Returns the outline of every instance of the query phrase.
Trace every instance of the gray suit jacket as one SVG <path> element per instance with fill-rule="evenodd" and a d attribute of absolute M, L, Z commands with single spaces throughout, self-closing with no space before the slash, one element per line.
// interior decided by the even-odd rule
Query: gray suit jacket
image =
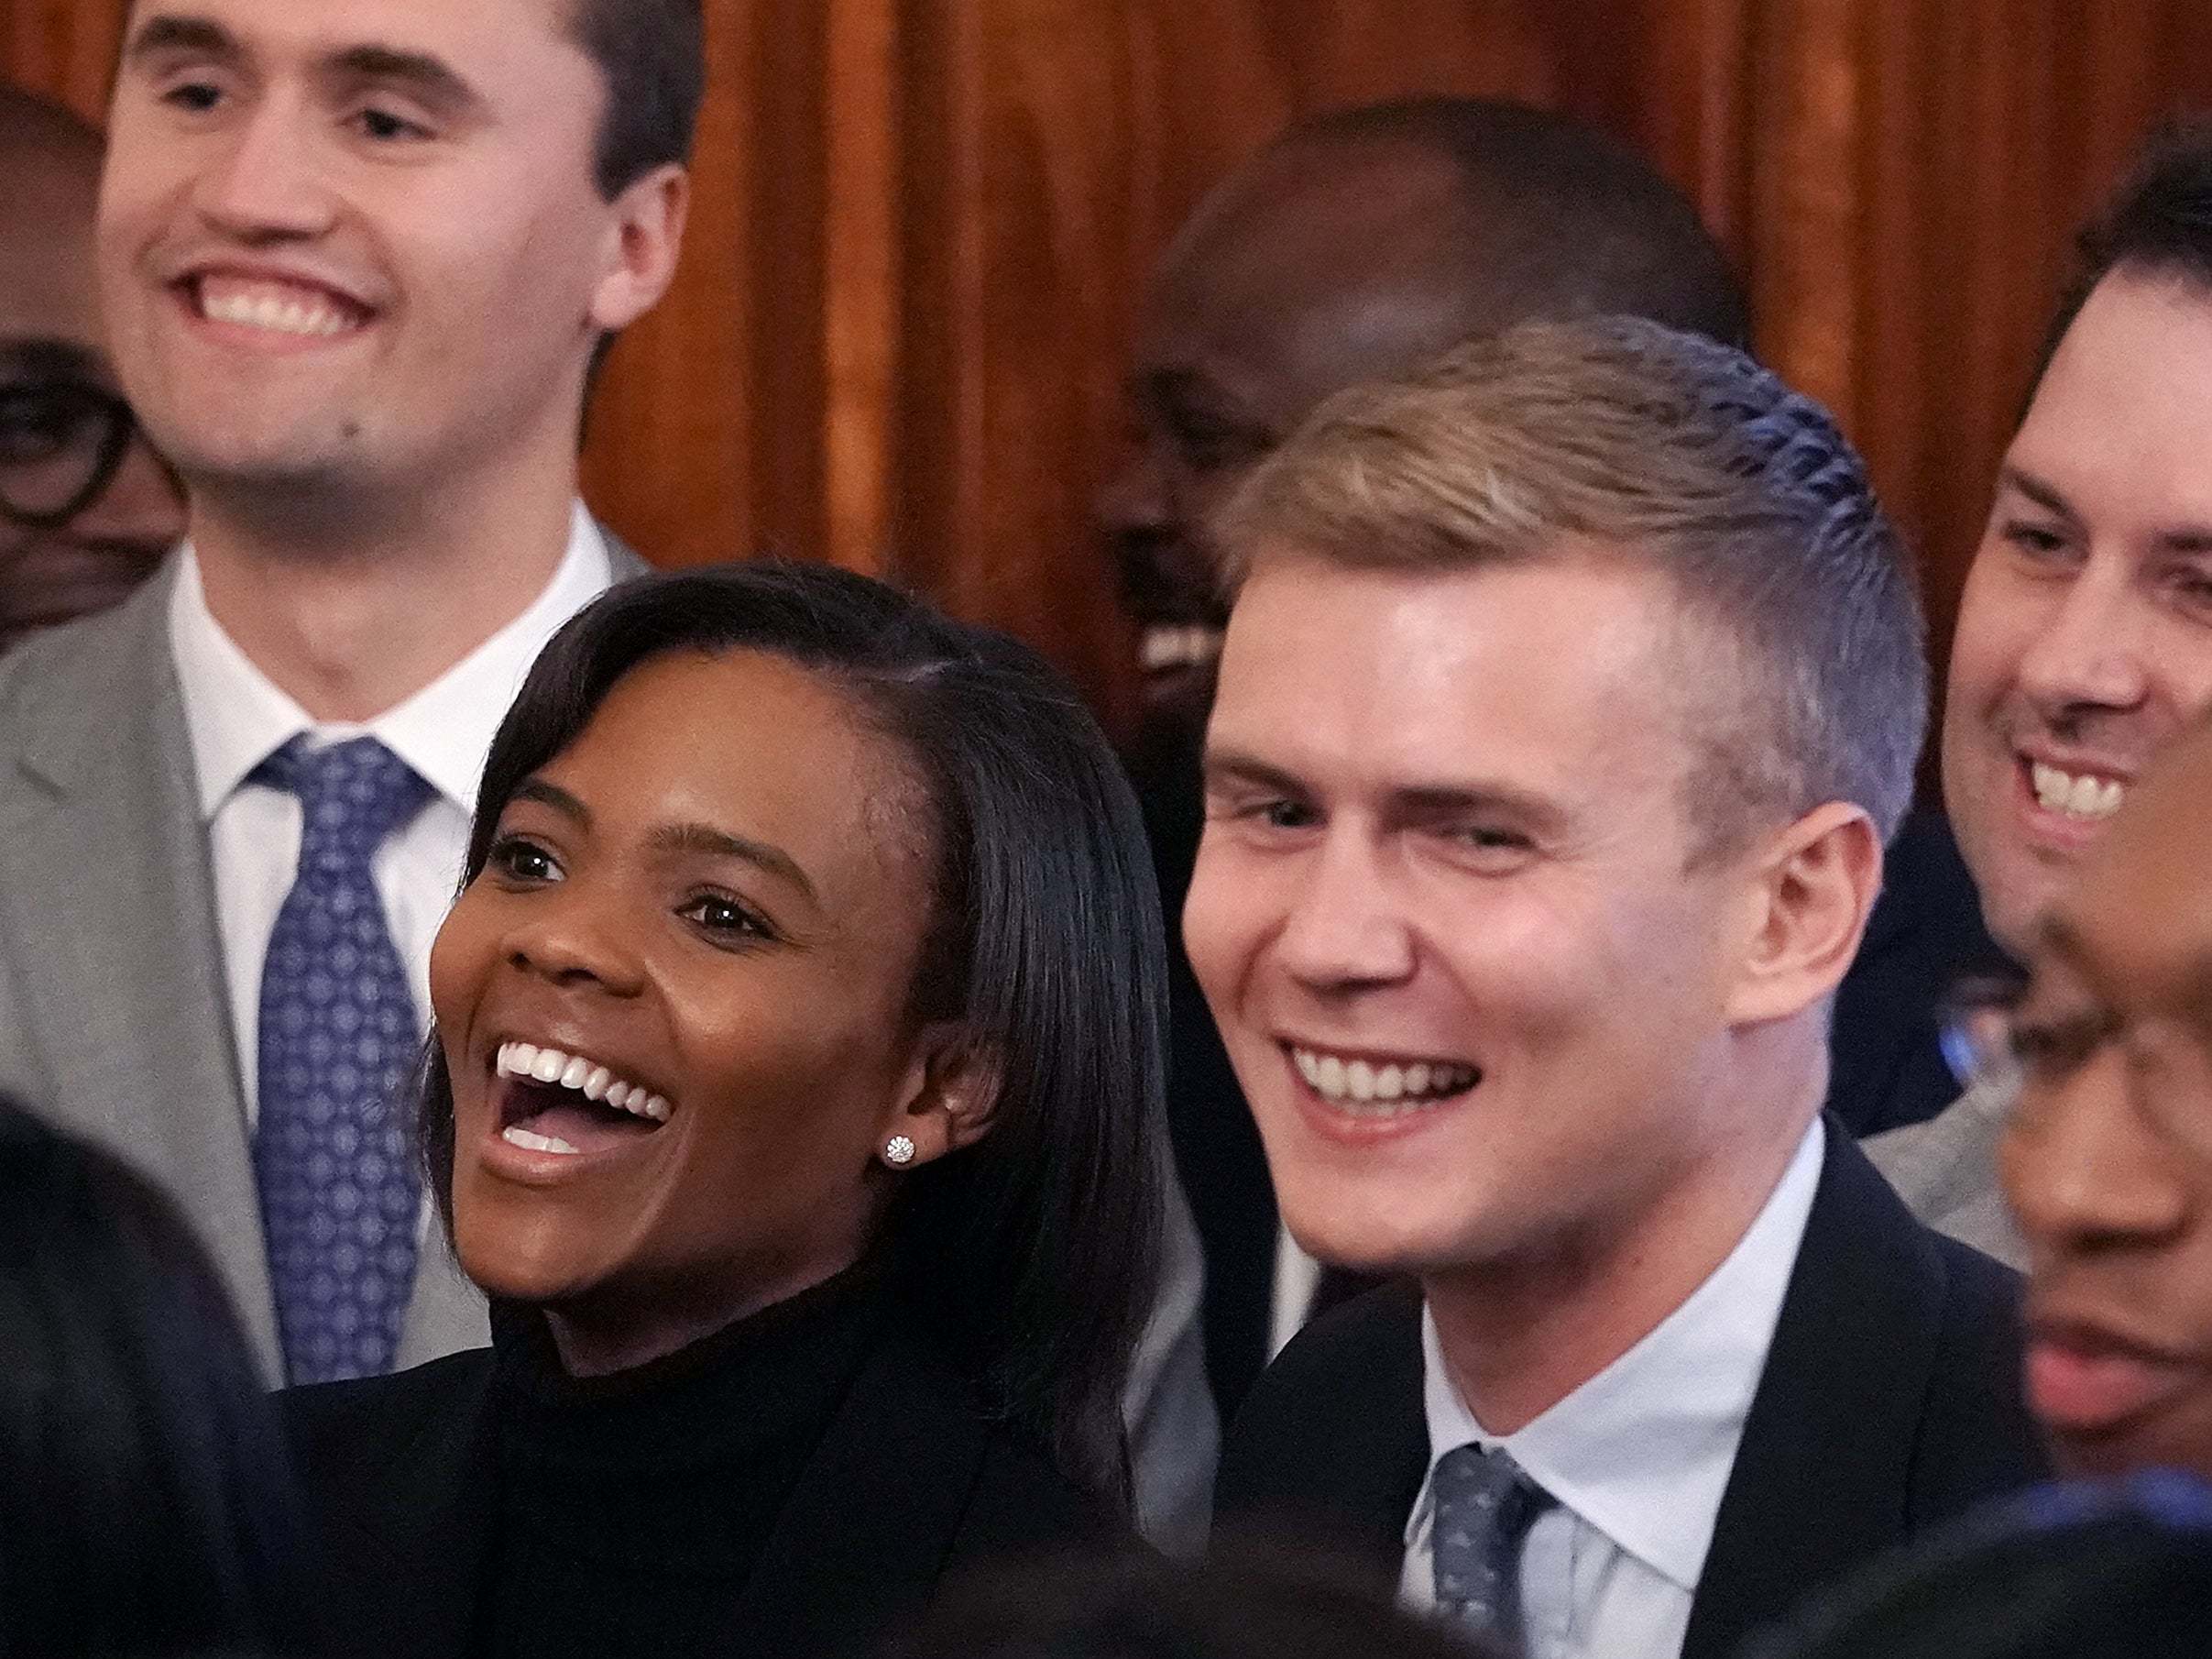
<path fill-rule="evenodd" d="M 198 811 L 185 716 L 167 634 L 174 562 L 120 608 L 34 638 L 0 659 L 0 1085 L 61 1126 L 110 1148 L 176 1197 L 215 1262 L 271 1381 L 282 1374 L 235 1027 L 227 1006 L 207 837 Z M 1187 1201 L 1171 1181 L 1164 1283 L 1134 1361 L 1126 1406 L 1141 1528 L 1164 1548 L 1192 1554 L 1203 1537 L 1219 1432 L 1205 1382 L 1199 1309 L 1203 1266 Z M 485 1308 L 434 1228 L 423 1252 L 398 1361 L 401 1368 L 488 1342 Z M 609 535 L 618 580 L 644 572 L 645 563 Z"/>
<path fill-rule="evenodd" d="M 2026 1269 L 2027 1250 L 1998 1184 L 1996 1153 L 2010 1103 L 2004 1087 L 1981 1079 L 1935 1118 L 1878 1135 L 1862 1143 L 1867 1156 L 1923 1224 L 2020 1269 Z"/>
<path fill-rule="evenodd" d="M 166 622 L 175 561 L 118 609 L 33 638 L 0 660 L 0 1083 L 55 1123 L 114 1151 L 174 1196 L 214 1259 L 268 1379 L 283 1376 L 234 1024 L 227 1005 L 207 837 L 198 809 L 184 710 Z M 404 1367 L 489 1340 L 483 1303 L 433 1228 L 423 1251 L 398 1360 Z M 644 562 L 609 537 L 618 579 L 642 572 Z"/>

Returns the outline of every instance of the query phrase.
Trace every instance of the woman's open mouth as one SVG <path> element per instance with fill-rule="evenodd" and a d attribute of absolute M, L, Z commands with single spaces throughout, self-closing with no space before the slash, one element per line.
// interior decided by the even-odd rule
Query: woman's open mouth
<path fill-rule="evenodd" d="M 591 1058 L 520 1041 L 500 1044 L 492 1069 L 502 1083 L 495 1100 L 499 1138 L 525 1151 L 563 1156 L 581 1156 L 608 1149 L 657 1131 L 673 1115 L 671 1103 L 664 1097 L 629 1081 Z"/>

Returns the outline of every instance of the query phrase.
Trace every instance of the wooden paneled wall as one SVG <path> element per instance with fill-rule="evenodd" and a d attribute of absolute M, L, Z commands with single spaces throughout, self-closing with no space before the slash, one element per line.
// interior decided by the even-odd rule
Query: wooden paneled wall
<path fill-rule="evenodd" d="M 1049 652 L 1111 711 L 1122 706 L 1128 646 L 1090 525 L 1092 496 L 1121 458 L 1120 371 L 1142 273 L 1208 184 L 1300 114 L 1396 93 L 1452 91 L 1517 96 L 1571 110 L 1644 148 L 1688 189 L 1749 277 L 1769 360 L 1839 411 L 1924 556 L 1939 645 L 2075 225 L 2160 112 L 2212 100 L 2212 7 L 2200 0 L 707 0 L 713 85 L 702 126 L 693 234 L 678 291 L 618 348 L 593 417 L 587 489 L 619 529 L 666 563 L 775 550 L 903 577 L 965 615 L 1010 626 Z M 118 26 L 115 0 L 0 0 L 0 72 L 97 113 Z"/>

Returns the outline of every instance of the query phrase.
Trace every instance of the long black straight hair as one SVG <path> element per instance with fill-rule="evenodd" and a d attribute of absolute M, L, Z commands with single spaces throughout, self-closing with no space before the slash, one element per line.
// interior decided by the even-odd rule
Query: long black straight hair
<path fill-rule="evenodd" d="M 900 1279 L 900 1304 L 963 1364 L 997 1412 L 1026 1428 L 1070 1475 L 1125 1499 L 1129 1481 L 1118 1406 L 1130 1357 L 1153 1296 L 1167 1160 L 1164 1126 L 1164 950 L 1153 869 L 1136 804 L 1104 737 L 1068 685 L 1033 652 L 1002 636 L 956 622 L 885 585 L 828 566 L 767 561 L 648 576 L 612 589 L 570 621 L 541 654 L 489 751 L 463 881 L 483 871 L 498 821 L 519 786 L 580 736 L 615 684 L 644 662 L 673 652 L 762 652 L 818 676 L 911 760 L 928 794 L 936 870 L 914 1008 L 925 1019 L 961 1021 L 970 1040 L 998 1061 L 999 1093 L 990 1129 L 979 1142 L 900 1177 L 878 1245 Z M 450 1220 L 454 1132 L 451 1081 L 434 1035 L 424 1066 L 420 1121 L 431 1186 Z"/>

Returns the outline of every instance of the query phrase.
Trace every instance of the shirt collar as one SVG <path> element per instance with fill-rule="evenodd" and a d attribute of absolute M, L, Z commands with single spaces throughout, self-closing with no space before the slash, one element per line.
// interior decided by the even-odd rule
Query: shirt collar
<path fill-rule="evenodd" d="M 1503 1438 L 1484 1433 L 1462 1400 L 1443 1364 L 1436 1324 L 1423 1307 L 1424 1406 L 1430 1443 L 1430 1470 L 1406 1529 L 1408 1548 L 1429 1522 L 1435 1464 L 1448 1452 L 1469 1442 L 1506 1449 L 1531 1479 L 1624 1550 L 1689 1593 L 1696 1588 L 1812 1207 L 1824 1155 L 1824 1126 L 1815 1118 L 1760 1213 L 1729 1256 L 1687 1300 L 1626 1354 L 1516 1434 Z"/>
<path fill-rule="evenodd" d="M 185 544 L 170 600 L 169 629 L 191 738 L 202 814 L 211 819 L 263 760 L 302 731 L 336 738 L 367 733 L 376 736 L 448 800 L 471 811 L 483 765 L 497 729 L 540 651 L 560 626 L 612 582 L 612 566 L 604 535 L 579 501 L 574 509 L 568 546 L 550 582 L 526 610 L 437 679 L 381 716 L 360 726 L 316 723 L 259 669 L 224 632 L 207 607 L 193 549 Z"/>

